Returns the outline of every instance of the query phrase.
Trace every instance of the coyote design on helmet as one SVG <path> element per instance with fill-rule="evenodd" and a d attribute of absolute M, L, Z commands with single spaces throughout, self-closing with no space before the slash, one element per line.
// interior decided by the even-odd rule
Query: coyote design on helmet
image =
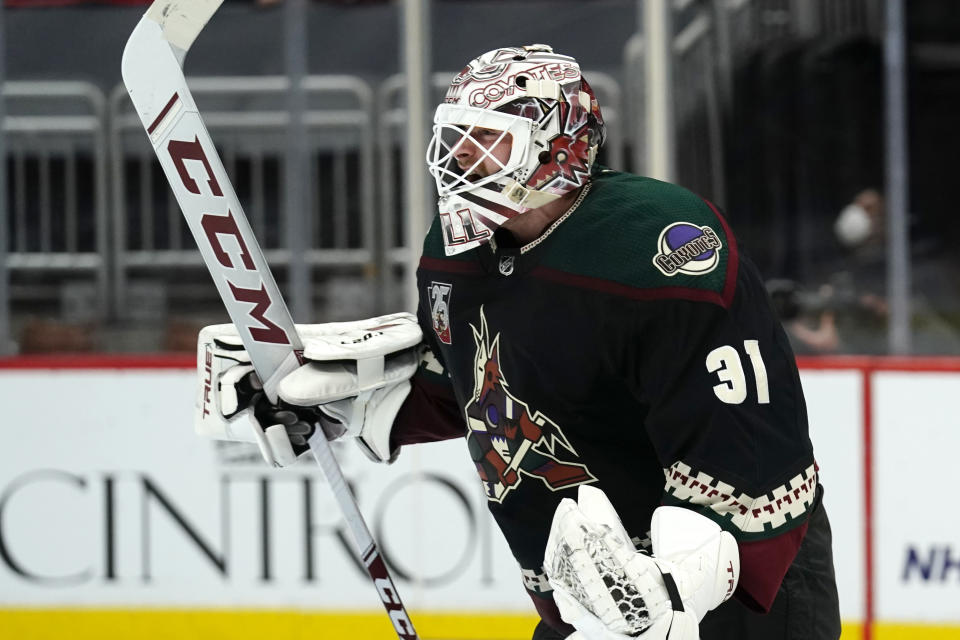
<path fill-rule="evenodd" d="M 557 424 L 537 411 L 531 411 L 527 404 L 510 393 L 499 357 L 500 333 L 490 340 L 486 319 L 481 306 L 479 330 L 471 324 L 476 348 L 474 364 L 474 394 L 464 408 L 469 431 L 467 436 L 468 448 L 485 488 L 488 500 L 502 504 L 508 494 L 520 485 L 524 476 L 537 478 L 553 491 L 593 482 L 597 479 L 584 464 L 561 460 L 562 450 L 570 454 L 562 457 L 576 459 L 578 455 Z"/>
<path fill-rule="evenodd" d="M 511 218 L 551 202 L 588 182 L 592 165 L 606 132 L 597 100 L 574 58 L 557 54 L 546 44 L 495 49 L 473 60 L 453 78 L 445 98 L 435 112 L 433 134 L 427 154 L 428 169 L 435 180 L 439 197 L 438 205 L 447 255 L 457 254 L 488 242 L 494 230 Z M 457 150 L 470 141 L 480 146 L 474 131 L 494 131 L 500 133 L 497 143 L 509 142 L 510 156 L 504 163 L 487 151 L 469 168 L 458 167 Z M 481 177 L 474 170 L 489 159 L 499 169 Z"/>

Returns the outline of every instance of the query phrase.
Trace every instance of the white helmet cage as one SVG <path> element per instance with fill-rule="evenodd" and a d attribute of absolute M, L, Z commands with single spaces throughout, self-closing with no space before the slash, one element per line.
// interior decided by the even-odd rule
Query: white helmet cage
<path fill-rule="evenodd" d="M 532 45 L 524 47 L 495 49 L 474 59 L 453 79 L 443 102 L 435 112 L 433 134 L 427 153 L 427 166 L 436 184 L 447 255 L 469 250 L 487 241 L 495 229 L 512 217 L 543 205 L 587 183 L 597 151 L 606 135 L 597 99 L 573 58 L 554 53 L 548 45 Z"/>
<path fill-rule="evenodd" d="M 479 108 L 447 104 L 440 104 L 435 115 L 434 136 L 428 148 L 428 167 L 437 184 L 438 194 L 450 195 L 477 188 L 494 181 L 500 176 L 511 174 L 526 164 L 529 141 L 534 128 L 534 122 L 527 118 Z M 480 152 L 469 165 L 461 168 L 457 160 L 458 152 L 470 143 Z M 493 153 L 502 143 L 510 143 L 510 150 L 506 160 L 502 161 Z M 483 177 L 477 173 L 489 158 L 497 170 Z"/>

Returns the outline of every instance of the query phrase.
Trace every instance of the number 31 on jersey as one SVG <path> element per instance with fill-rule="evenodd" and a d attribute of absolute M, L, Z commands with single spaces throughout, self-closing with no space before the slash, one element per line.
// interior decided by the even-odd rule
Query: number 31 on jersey
<path fill-rule="evenodd" d="M 720 400 L 729 404 L 741 404 L 747 399 L 749 391 L 745 374 L 740 355 L 736 348 L 728 344 L 714 349 L 706 356 L 706 367 L 709 372 L 718 374 L 720 384 L 713 386 L 713 391 Z M 756 386 L 757 404 L 769 404 L 770 400 L 767 375 L 765 366 L 761 356 L 757 340 L 745 340 L 743 344 L 744 350 L 749 357 L 753 370 Z"/>

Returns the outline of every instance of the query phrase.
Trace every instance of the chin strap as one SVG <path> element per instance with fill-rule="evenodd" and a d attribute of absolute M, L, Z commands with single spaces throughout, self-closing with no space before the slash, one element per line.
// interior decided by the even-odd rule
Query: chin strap
<path fill-rule="evenodd" d="M 515 180 L 512 180 L 507 183 L 502 192 L 502 195 L 518 206 L 522 207 L 528 210 L 538 208 L 558 199 L 560 196 L 555 194 L 527 188 Z"/>

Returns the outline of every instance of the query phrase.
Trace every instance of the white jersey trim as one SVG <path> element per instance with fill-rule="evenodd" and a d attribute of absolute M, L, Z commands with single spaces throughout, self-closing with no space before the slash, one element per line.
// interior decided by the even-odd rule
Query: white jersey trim
<path fill-rule="evenodd" d="M 721 517 L 728 520 L 738 529 L 745 533 L 761 533 L 777 529 L 805 515 L 813 503 L 818 483 L 817 466 L 813 464 L 781 486 L 764 495 L 753 497 L 739 491 L 735 487 L 718 480 L 703 472 L 694 472 L 691 467 L 680 460 L 664 470 L 666 480 L 665 491 L 679 501 L 710 509 Z"/>

